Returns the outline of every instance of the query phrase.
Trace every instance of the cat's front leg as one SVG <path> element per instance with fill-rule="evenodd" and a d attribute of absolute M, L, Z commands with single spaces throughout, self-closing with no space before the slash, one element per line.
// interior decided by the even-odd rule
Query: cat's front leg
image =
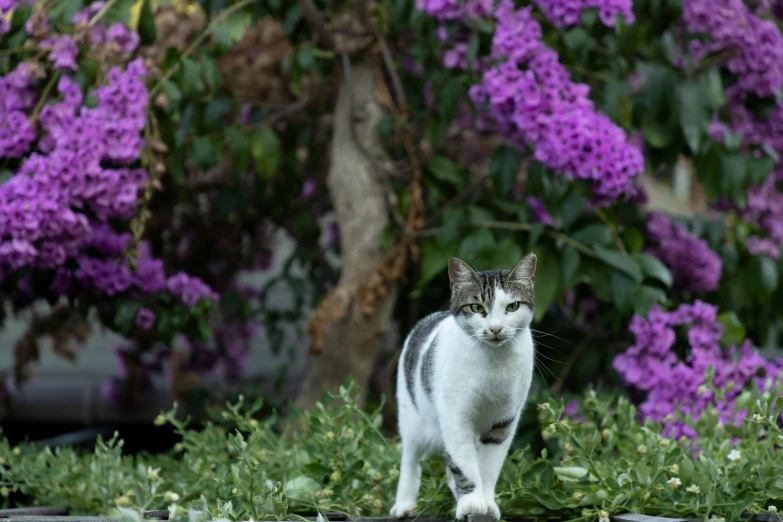
<path fill-rule="evenodd" d="M 505 460 L 516 429 L 517 418 L 511 418 L 495 424 L 489 431 L 481 435 L 479 442 L 479 447 L 478 451 L 483 492 L 488 506 L 488 514 L 492 515 L 496 520 L 500 519 L 500 511 L 495 499 L 495 489 L 503 464 Z"/>
<path fill-rule="evenodd" d="M 457 496 L 456 519 L 461 520 L 472 514 L 488 514 L 488 507 L 483 491 L 475 435 L 467 422 L 461 422 L 458 415 L 450 419 L 441 419 L 441 426 L 446 454 L 446 465 L 451 475 L 450 480 L 454 480 L 453 491 Z"/>

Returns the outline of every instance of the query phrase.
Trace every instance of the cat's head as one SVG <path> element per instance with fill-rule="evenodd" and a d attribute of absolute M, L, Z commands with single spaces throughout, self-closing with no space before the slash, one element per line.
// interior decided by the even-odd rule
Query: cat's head
<path fill-rule="evenodd" d="M 536 256 L 530 252 L 512 270 L 496 270 L 476 273 L 466 262 L 453 257 L 449 263 L 449 273 L 451 292 L 451 311 L 460 327 L 471 337 L 489 346 L 502 346 L 529 327 L 532 320 L 535 303 L 534 283 L 536 263 Z"/>

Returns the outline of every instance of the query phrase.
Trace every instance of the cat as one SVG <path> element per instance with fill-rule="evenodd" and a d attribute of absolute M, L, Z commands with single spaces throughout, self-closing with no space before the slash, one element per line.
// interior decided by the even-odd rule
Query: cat
<path fill-rule="evenodd" d="M 499 521 L 500 511 L 495 499 L 495 487 L 529 392 L 533 374 L 534 356 L 533 338 L 529 328 L 535 307 L 534 283 L 536 256 L 530 252 L 513 269 L 477 272 L 460 259 L 452 258 L 448 266 L 451 294 L 450 311 L 436 312 L 419 321 L 406 338 L 398 365 L 397 386 L 398 418 L 402 447 L 402 455 L 396 501 L 390 512 L 394 518 L 413 517 L 421 480 L 420 460 L 433 452 L 444 451 L 447 482 L 456 500 L 456 518 L 461 521 L 471 514 L 492 516 Z"/>

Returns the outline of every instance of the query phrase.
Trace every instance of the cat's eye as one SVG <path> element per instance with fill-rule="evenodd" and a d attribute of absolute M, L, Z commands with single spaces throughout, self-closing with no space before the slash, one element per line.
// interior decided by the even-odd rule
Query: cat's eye
<path fill-rule="evenodd" d="M 471 311 L 478 314 L 482 314 L 484 313 L 484 309 L 482 305 L 478 304 L 471 304 L 470 307 Z"/>
<path fill-rule="evenodd" d="M 515 302 L 510 304 L 506 307 L 506 311 L 509 312 L 513 312 L 519 309 L 520 305 L 520 302 Z"/>

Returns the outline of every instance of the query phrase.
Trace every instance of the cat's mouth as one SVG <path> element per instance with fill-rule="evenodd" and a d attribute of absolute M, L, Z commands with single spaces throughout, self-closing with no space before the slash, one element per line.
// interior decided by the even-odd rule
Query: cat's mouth
<path fill-rule="evenodd" d="M 495 336 L 494 337 L 490 337 L 488 340 L 491 344 L 498 345 L 502 344 L 507 341 L 507 338 Z"/>

